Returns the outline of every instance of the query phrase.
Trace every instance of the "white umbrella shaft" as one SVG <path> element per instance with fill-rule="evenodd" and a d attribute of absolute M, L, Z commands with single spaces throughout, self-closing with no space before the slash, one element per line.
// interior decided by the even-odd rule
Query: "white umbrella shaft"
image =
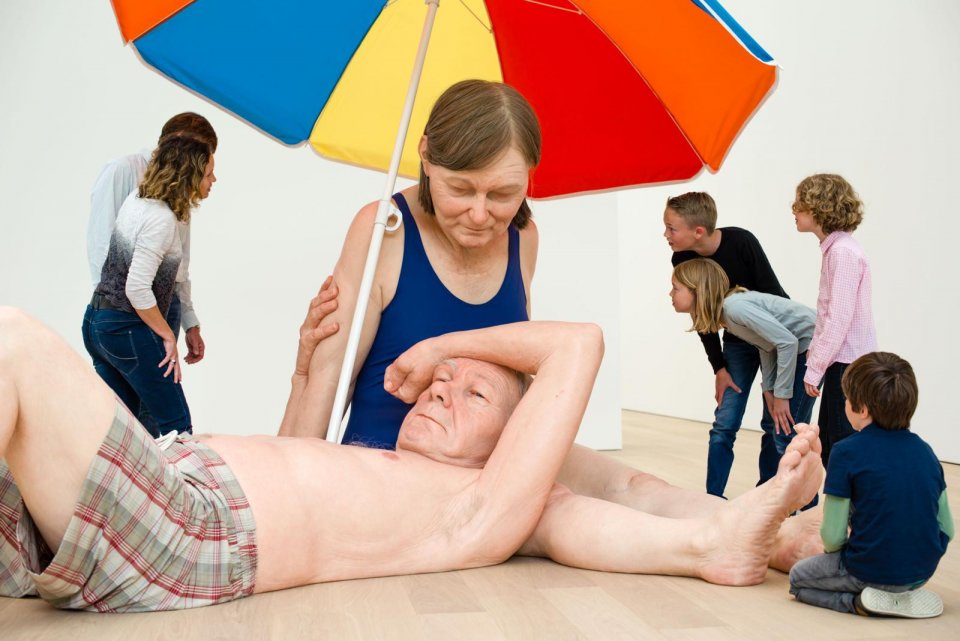
<path fill-rule="evenodd" d="M 357 354 L 363 322 L 366 312 L 383 237 L 390 210 L 390 201 L 394 190 L 404 143 L 409 126 L 415 99 L 439 0 L 425 0 L 428 10 L 397 135 L 384 191 L 379 204 L 354 314 L 351 323 L 350 332 L 326 435 L 326 441 L 339 442 L 342 436 L 340 429 Z"/>

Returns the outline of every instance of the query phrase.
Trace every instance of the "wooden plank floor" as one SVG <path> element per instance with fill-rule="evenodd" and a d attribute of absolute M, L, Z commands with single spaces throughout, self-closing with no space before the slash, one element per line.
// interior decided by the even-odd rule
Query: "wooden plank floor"
<path fill-rule="evenodd" d="M 908 641 L 960 639 L 960 549 L 952 545 L 930 585 L 945 601 L 945 614 L 936 619 L 919 621 L 861 618 L 797 604 L 787 593 L 787 576 L 771 570 L 764 584 L 747 588 L 725 588 L 691 579 L 610 574 L 567 568 L 540 559 L 516 558 L 500 566 L 450 573 L 342 582 L 266 594 L 223 605 L 182 612 L 112 615 L 56 611 L 37 599 L 0 599 L 0 640 L 13 641 L 32 639 L 108 640 L 327 639 L 339 641 L 381 639 L 573 640 L 658 639 L 677 641 L 760 640 L 781 639 L 803 641 L 814 639 Z M 625 450 L 610 454 L 681 486 L 701 489 L 706 451 L 707 425 L 632 412 L 623 412 Z M 755 483 L 759 435 L 754 432 L 742 432 L 736 447 L 737 458 L 727 493 L 737 496 Z M 953 515 L 960 515 L 960 466 L 946 465 Z"/>

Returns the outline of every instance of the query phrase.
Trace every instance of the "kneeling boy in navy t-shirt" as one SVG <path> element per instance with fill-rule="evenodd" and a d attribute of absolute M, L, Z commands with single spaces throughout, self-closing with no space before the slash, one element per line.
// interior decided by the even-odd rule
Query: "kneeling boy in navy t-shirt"
<path fill-rule="evenodd" d="M 908 428 L 917 404 L 918 390 L 911 364 L 892 353 L 871 352 L 855 360 L 845 371 L 842 381 L 847 416 L 857 433 L 835 444 L 829 461 L 824 490 L 824 519 L 820 530 L 826 553 L 797 562 L 790 573 L 790 592 L 802 602 L 843 612 L 922 618 L 938 616 L 944 608 L 939 596 L 920 587 L 930 579 L 955 532 L 948 504 L 943 469 L 930 446 Z"/>

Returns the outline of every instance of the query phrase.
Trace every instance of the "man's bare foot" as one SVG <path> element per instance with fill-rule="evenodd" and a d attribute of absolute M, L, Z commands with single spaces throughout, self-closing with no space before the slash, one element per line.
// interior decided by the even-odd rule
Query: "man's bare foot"
<path fill-rule="evenodd" d="M 701 577 L 710 582 L 727 585 L 750 585 L 762 582 L 772 555 L 778 531 L 787 516 L 808 503 L 819 489 L 822 478 L 822 468 L 819 455 L 818 428 L 802 425 L 780 461 L 777 475 L 766 483 L 731 501 L 711 518 L 710 529 L 704 536 L 705 553 L 701 565 Z"/>
<path fill-rule="evenodd" d="M 820 526 L 823 518 L 822 505 L 817 506 L 786 519 L 780 528 L 774 543 L 773 551 L 769 560 L 769 567 L 788 573 L 796 562 L 814 555 L 823 553 L 823 544 L 820 534 Z"/>

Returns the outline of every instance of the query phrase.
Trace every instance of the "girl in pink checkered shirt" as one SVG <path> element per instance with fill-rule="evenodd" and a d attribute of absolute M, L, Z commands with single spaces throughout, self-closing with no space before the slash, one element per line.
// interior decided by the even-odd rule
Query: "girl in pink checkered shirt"
<path fill-rule="evenodd" d="M 846 399 L 840 385 L 843 373 L 849 364 L 862 355 L 878 349 L 872 313 L 872 289 L 869 263 L 861 247 L 851 235 L 863 219 L 863 205 L 851 185 L 842 176 L 831 174 L 817 174 L 805 178 L 797 187 L 795 201 L 792 208 L 798 231 L 813 233 L 819 239 L 822 259 L 815 332 L 807 356 L 807 369 L 804 377 L 805 389 L 810 396 L 820 396 L 819 385 L 823 383 L 819 420 L 823 463 L 826 468 L 832 444 L 854 433 L 844 409 Z"/>

